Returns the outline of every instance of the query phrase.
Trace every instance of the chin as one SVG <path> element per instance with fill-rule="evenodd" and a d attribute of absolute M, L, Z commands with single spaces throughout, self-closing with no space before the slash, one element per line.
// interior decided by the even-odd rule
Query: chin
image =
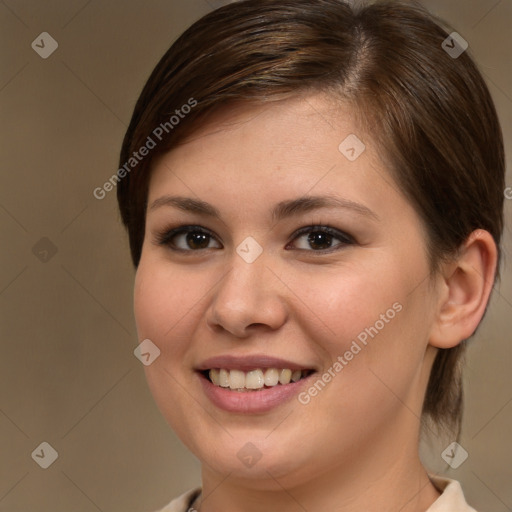
<path fill-rule="evenodd" d="M 307 460 L 311 461 L 315 456 L 300 449 L 300 442 L 291 441 L 286 445 L 274 432 L 267 440 L 268 433 L 251 435 L 246 432 L 238 434 L 232 432 L 232 437 L 225 432 L 221 439 L 216 436 L 209 437 L 203 436 L 194 440 L 183 441 L 201 462 L 207 471 L 213 471 L 221 475 L 238 480 L 245 486 L 260 490 L 283 490 L 274 478 L 281 483 L 285 481 L 292 485 L 297 485 L 302 480 L 306 481 L 310 479 L 311 473 L 311 464 L 307 465 Z"/>

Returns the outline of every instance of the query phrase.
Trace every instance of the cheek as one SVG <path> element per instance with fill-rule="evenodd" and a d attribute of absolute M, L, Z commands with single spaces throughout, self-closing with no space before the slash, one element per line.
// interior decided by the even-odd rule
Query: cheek
<path fill-rule="evenodd" d="M 322 344 L 328 344 L 328 350 L 333 356 L 349 348 L 351 342 L 359 336 L 362 341 L 372 333 L 375 333 L 375 324 L 379 332 L 389 329 L 390 325 L 400 322 L 402 305 L 407 294 L 409 279 L 384 262 L 373 261 L 371 265 L 363 261 L 358 263 L 315 272 L 315 275 L 304 275 L 299 272 L 289 276 L 290 287 L 297 296 L 297 307 L 301 309 L 303 314 L 298 315 L 298 321 L 302 322 L 304 330 L 315 325 L 321 329 L 315 334 L 311 332 L 311 339 L 320 342 L 318 335 L 325 334 Z"/>
<path fill-rule="evenodd" d="M 149 338 L 160 350 L 160 355 L 150 366 L 143 366 L 149 388 L 159 409 L 172 428 L 186 437 L 186 424 L 187 412 L 195 408 L 195 402 L 191 395 L 183 392 L 183 384 L 190 378 L 187 354 L 193 334 L 193 330 L 198 323 L 202 298 L 207 288 L 200 285 L 198 277 L 188 276 L 182 271 L 173 270 L 171 265 L 162 263 L 155 258 L 147 257 L 142 258 L 135 277 L 134 294 L 134 311 L 139 342 Z"/>
<path fill-rule="evenodd" d="M 428 338 L 429 307 L 427 303 L 428 293 L 426 282 L 422 282 L 426 269 L 420 256 L 406 264 L 398 254 L 388 258 L 381 258 L 372 262 L 364 261 L 328 272 L 317 273 L 315 278 L 296 275 L 292 280 L 294 290 L 301 284 L 302 314 L 297 315 L 302 330 L 324 350 L 333 363 L 341 356 L 344 360 L 335 368 L 331 367 L 331 371 L 338 375 L 344 375 L 350 379 L 335 379 L 337 383 L 333 388 L 343 384 L 359 394 L 373 381 L 377 386 L 381 386 L 373 372 L 394 387 L 405 389 L 421 366 Z"/>
<path fill-rule="evenodd" d="M 162 351 L 168 349 L 168 341 L 181 332 L 194 316 L 194 305 L 200 305 L 201 299 L 207 288 L 197 275 L 180 271 L 173 271 L 172 265 L 164 265 L 160 262 L 143 257 L 137 271 L 134 290 L 134 311 L 139 339 L 149 338 L 157 344 Z"/>

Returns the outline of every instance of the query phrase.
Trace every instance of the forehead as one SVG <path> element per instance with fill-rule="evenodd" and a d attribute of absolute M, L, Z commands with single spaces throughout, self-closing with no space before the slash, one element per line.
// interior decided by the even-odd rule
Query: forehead
<path fill-rule="evenodd" d="M 335 166 L 348 175 L 357 172 L 360 176 L 367 169 L 381 164 L 372 141 L 357 125 L 353 113 L 349 107 L 324 95 L 317 94 L 264 103 L 247 102 L 230 105 L 218 111 L 192 133 L 186 140 L 153 163 L 150 184 L 150 194 L 157 188 L 170 183 L 173 175 L 204 183 L 216 181 L 216 185 L 240 183 L 247 185 L 271 181 L 278 187 L 291 180 L 311 187 L 311 178 L 317 179 Z"/>

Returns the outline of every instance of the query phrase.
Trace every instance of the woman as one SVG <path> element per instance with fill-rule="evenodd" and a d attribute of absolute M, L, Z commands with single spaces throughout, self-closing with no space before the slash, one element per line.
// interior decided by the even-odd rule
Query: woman
<path fill-rule="evenodd" d="M 186 492 L 162 510 L 199 512 L 275 510 L 468 511 L 459 483 L 428 474 L 418 457 L 419 430 L 447 432 L 456 440 L 462 412 L 461 355 L 484 315 L 498 267 L 503 216 L 504 164 L 502 137 L 492 100 L 459 35 L 447 32 L 420 7 L 385 1 L 355 9 L 339 0 L 246 0 L 218 9 L 195 23 L 175 42 L 153 71 L 138 101 L 121 150 L 118 198 L 136 272 L 134 303 L 139 340 L 160 356 L 145 367 L 149 386 L 164 417 L 202 464 L 202 487 Z"/>

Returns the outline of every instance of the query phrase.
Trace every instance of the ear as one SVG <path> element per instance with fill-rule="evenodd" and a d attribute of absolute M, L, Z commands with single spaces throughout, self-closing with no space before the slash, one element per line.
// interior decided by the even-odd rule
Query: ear
<path fill-rule="evenodd" d="M 433 326 L 430 338 L 430 344 L 435 347 L 442 348 L 450 348 L 469 338 L 476 330 L 484 314 L 493 287 L 497 263 L 497 248 L 491 233 L 481 229 L 473 231 L 461 248 L 455 261 L 451 261 L 443 265 L 438 283 L 440 285 L 435 322 Z"/>

